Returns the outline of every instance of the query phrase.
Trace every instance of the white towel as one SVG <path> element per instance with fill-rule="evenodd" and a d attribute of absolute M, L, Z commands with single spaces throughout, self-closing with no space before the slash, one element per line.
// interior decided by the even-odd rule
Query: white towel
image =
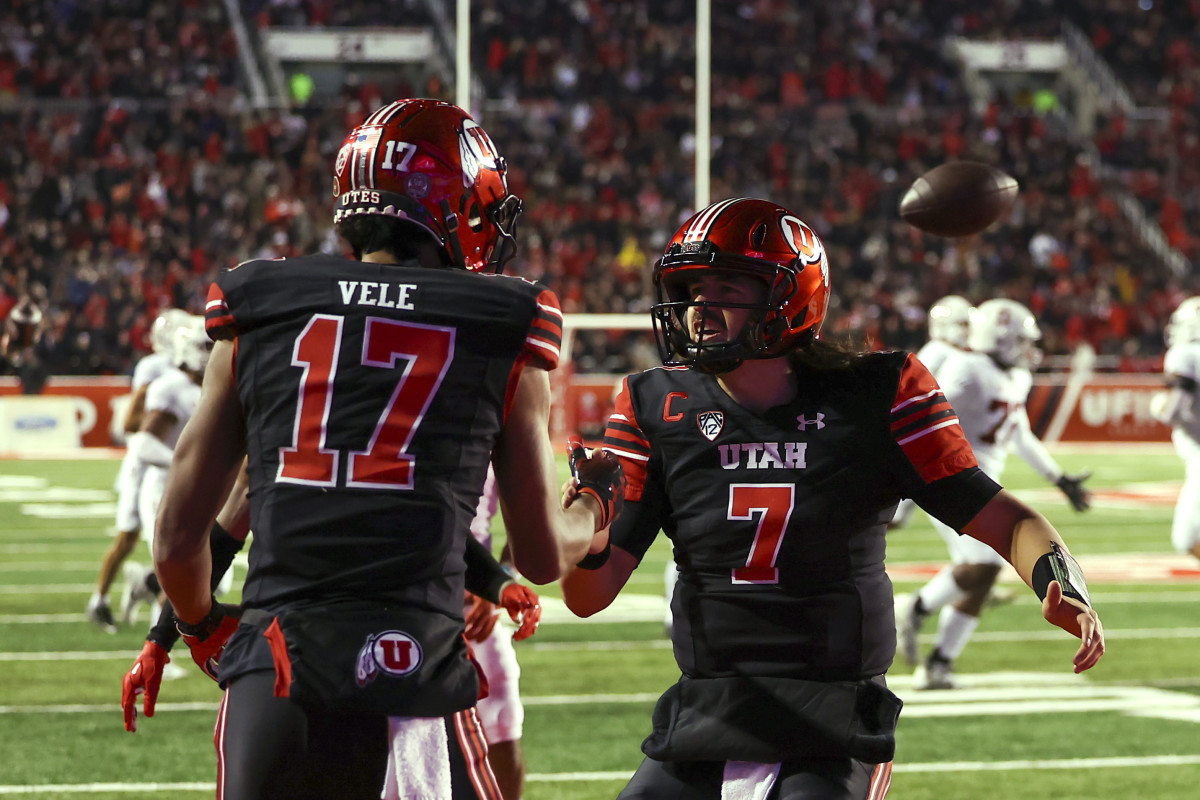
<path fill-rule="evenodd" d="M 781 763 L 770 764 L 740 761 L 727 761 L 724 769 L 721 796 L 721 800 L 765 800 L 773 788 L 780 772 Z"/>
<path fill-rule="evenodd" d="M 389 736 L 390 742 L 388 764 L 382 796 L 382 800 L 449 800 L 452 795 L 448 740 L 445 718 L 389 717 Z"/>

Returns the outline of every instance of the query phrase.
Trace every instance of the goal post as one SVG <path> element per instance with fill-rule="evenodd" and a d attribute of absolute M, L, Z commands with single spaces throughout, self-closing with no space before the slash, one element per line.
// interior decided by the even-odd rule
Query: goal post
<path fill-rule="evenodd" d="M 653 347 L 652 323 L 649 312 L 637 313 L 565 313 L 563 323 L 563 334 L 559 367 L 550 373 L 552 394 L 550 433 L 554 443 L 564 442 L 569 435 L 578 434 L 591 444 L 598 442 L 608 418 L 620 380 L 627 374 L 647 368 L 644 358 L 637 357 L 645 349 L 638 344 Z M 579 336 L 583 332 L 603 332 L 607 337 L 629 345 L 625 366 L 617 370 L 583 368 L 577 362 L 576 343 L 580 342 L 580 356 L 589 357 L 587 336 Z"/>

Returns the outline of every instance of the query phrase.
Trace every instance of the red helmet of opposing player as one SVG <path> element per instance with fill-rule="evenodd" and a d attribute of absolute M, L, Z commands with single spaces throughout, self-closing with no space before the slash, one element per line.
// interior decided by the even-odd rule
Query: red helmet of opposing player
<path fill-rule="evenodd" d="M 338 152 L 334 169 L 335 223 L 359 215 L 382 215 L 411 222 L 434 237 L 455 265 L 474 271 L 501 271 L 505 262 L 515 254 L 515 224 L 522 202 L 507 191 L 506 164 L 486 132 L 464 110 L 452 104 L 428 99 L 410 99 L 394 102 L 375 111 L 367 120 L 349 133 Z"/>
<path fill-rule="evenodd" d="M 651 309 L 662 361 L 668 365 L 694 365 L 716 372 L 731 370 L 744 360 L 775 357 L 797 348 L 817 335 L 825 316 L 830 292 L 828 262 L 823 245 L 813 230 L 790 210 L 764 200 L 742 198 L 720 201 L 694 215 L 675 233 L 662 259 L 654 267 L 656 302 Z M 766 288 L 763 302 L 753 304 L 721 304 L 693 301 L 687 286 L 703 270 L 721 271 L 761 278 Z M 690 307 L 720 306 L 751 309 L 750 319 L 737 337 L 726 341 L 696 342 L 690 334 L 685 316 Z"/>

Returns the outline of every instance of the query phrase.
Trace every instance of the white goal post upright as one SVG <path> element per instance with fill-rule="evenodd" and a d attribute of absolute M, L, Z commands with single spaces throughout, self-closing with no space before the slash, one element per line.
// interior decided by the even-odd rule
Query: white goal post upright
<path fill-rule="evenodd" d="M 457 0 L 456 5 L 455 40 L 455 101 L 458 106 L 474 116 L 472 110 L 470 60 L 470 0 Z"/>
<path fill-rule="evenodd" d="M 696 213 L 710 205 L 711 137 L 711 0 L 698 0 L 696 20 L 696 69 L 694 182 L 695 186 L 694 200 Z"/>
<path fill-rule="evenodd" d="M 579 432 L 581 418 L 597 409 L 606 420 L 616 384 L 624 374 L 595 373 L 579 374 L 575 372 L 572 354 L 576 331 L 598 330 L 607 332 L 620 331 L 645 331 L 649 336 L 652 326 L 650 313 L 638 313 L 565 313 L 563 323 L 563 334 L 559 367 L 550 373 L 552 393 L 550 431 L 553 442 L 565 442 L 567 436 Z"/>

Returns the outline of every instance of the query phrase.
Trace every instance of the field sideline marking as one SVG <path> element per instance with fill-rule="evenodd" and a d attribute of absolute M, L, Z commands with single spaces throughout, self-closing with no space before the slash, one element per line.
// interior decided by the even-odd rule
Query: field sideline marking
<path fill-rule="evenodd" d="M 897 763 L 893 767 L 894 771 L 900 773 L 931 773 L 991 771 L 1042 770 L 1075 770 L 1095 768 L 1121 768 L 1155 766 L 1183 766 L 1200 764 L 1200 755 L 1165 755 L 1157 756 L 1068 759 L 1054 759 L 1035 761 Z M 175 783 L 103 783 L 52 785 L 0 785 L 0 794 L 7 795 L 58 793 L 145 792 L 183 791 L 210 792 L 215 790 L 215 782 L 179 782 Z M 632 771 L 534 773 L 526 776 L 528 782 L 586 782 L 628 780 Z"/>
<path fill-rule="evenodd" d="M 0 662 L 93 661 L 97 660 L 135 658 L 139 652 L 131 650 L 103 650 L 99 651 L 62 651 L 0 652 Z M 669 649 L 672 645 L 667 639 L 638 641 L 580 642 L 559 642 L 523 645 L 523 650 L 544 652 L 561 651 L 590 651 L 652 649 Z M 1113 641 L 1121 640 L 1175 638 L 1200 638 L 1200 627 L 1186 628 L 1126 629 L 1106 629 L 1106 636 Z M 1004 631 L 977 633 L 971 638 L 973 642 L 1053 641 L 1063 639 L 1067 635 L 1057 630 L 1023 632 L 1019 631 Z M 933 641 L 935 633 L 921 634 L 921 641 Z"/>

